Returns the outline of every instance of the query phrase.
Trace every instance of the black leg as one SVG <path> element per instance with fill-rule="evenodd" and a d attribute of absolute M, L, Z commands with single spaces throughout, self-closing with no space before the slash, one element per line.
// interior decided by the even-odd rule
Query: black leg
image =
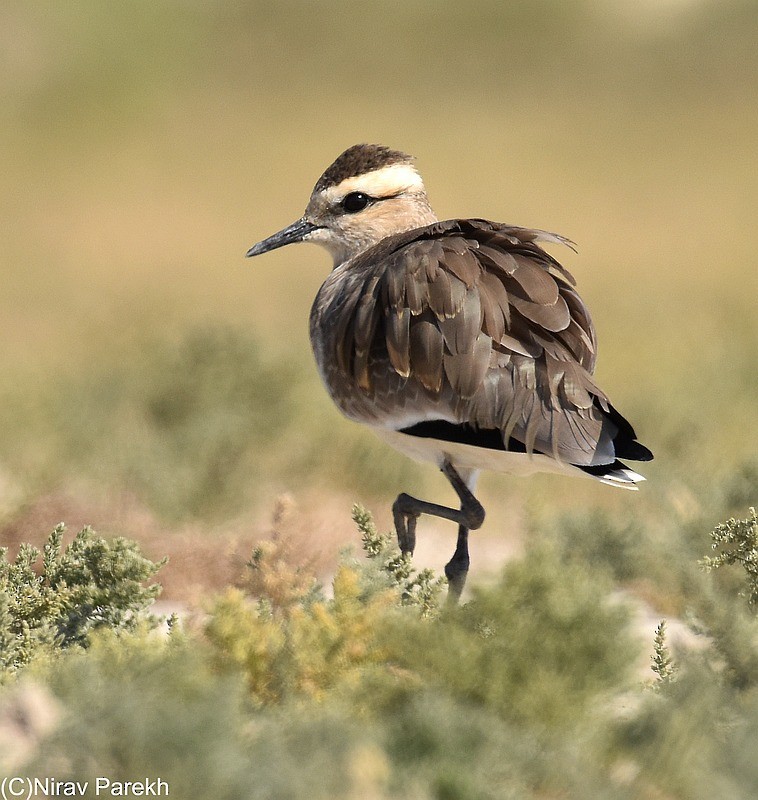
<path fill-rule="evenodd" d="M 444 569 L 449 583 L 449 601 L 456 603 L 464 587 L 469 566 L 468 543 L 468 530 L 478 529 L 483 524 L 485 513 L 483 508 L 453 466 L 447 460 L 442 467 L 442 471 L 448 479 L 458 495 L 461 503 L 460 509 L 455 509 L 418 499 L 404 493 L 398 496 L 393 506 L 393 516 L 400 548 L 403 553 L 412 554 L 415 548 L 415 536 L 416 522 L 420 514 L 424 513 L 440 517 L 458 523 L 459 529 L 456 550 L 451 560 Z"/>
<path fill-rule="evenodd" d="M 475 530 L 481 527 L 485 518 L 485 513 L 484 509 L 455 469 L 449 462 L 445 461 L 443 464 L 442 471 L 448 479 L 458 495 L 461 502 L 461 506 L 460 513 L 463 518 L 459 524 L 465 525 L 469 530 Z"/>
<path fill-rule="evenodd" d="M 445 574 L 448 580 L 448 604 L 453 605 L 457 604 L 465 584 L 469 568 L 468 537 L 469 529 L 460 524 L 455 553 L 445 567 Z"/>
<path fill-rule="evenodd" d="M 415 547 L 415 530 L 417 518 L 423 513 L 444 518 L 462 525 L 468 522 L 468 527 L 477 528 L 481 526 L 481 521 L 476 524 L 478 517 L 474 516 L 473 522 L 463 509 L 455 509 L 419 499 L 404 493 L 398 496 L 393 506 L 393 516 L 398 536 L 398 542 L 402 552 L 412 554 Z"/>

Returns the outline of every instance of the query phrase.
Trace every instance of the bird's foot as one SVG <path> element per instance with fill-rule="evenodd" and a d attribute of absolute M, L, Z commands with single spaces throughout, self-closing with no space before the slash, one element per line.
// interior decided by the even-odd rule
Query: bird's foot
<path fill-rule="evenodd" d="M 456 549 L 451 559 L 445 566 L 445 572 L 448 582 L 448 605 L 456 605 L 461 595 L 466 582 L 470 562 L 468 548 L 468 529 L 462 524 L 459 529 Z"/>
<path fill-rule="evenodd" d="M 392 507 L 393 516 L 399 547 L 402 553 L 412 555 L 415 549 L 416 539 L 416 525 L 420 513 L 415 507 L 416 499 L 406 494 L 400 494 Z"/>
<path fill-rule="evenodd" d="M 468 570 L 468 565 L 459 565 L 455 564 L 451 561 L 445 567 L 445 573 L 448 583 L 447 605 L 452 606 L 457 605 L 464 588 L 466 582 Z"/>

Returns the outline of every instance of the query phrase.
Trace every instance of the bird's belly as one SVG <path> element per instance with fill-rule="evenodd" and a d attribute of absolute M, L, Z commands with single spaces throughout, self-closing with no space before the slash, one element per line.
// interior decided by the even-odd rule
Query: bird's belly
<path fill-rule="evenodd" d="M 316 360 L 322 380 L 332 400 L 344 415 L 355 421 L 373 426 L 400 429 L 428 420 L 437 419 L 459 423 L 449 391 L 436 395 L 427 390 L 413 378 L 407 379 L 400 376 L 383 361 L 376 362 L 372 367 L 371 391 L 367 391 L 356 383 L 354 378 L 337 369 L 316 350 Z"/>
<path fill-rule="evenodd" d="M 464 470 L 487 470 L 521 476 L 526 476 L 539 472 L 548 472 L 574 476 L 587 475 L 582 470 L 539 453 L 528 454 L 490 449 L 462 443 L 409 435 L 396 430 L 372 426 L 378 436 L 401 453 L 419 461 L 429 461 L 441 467 L 445 459 L 457 468 Z"/>

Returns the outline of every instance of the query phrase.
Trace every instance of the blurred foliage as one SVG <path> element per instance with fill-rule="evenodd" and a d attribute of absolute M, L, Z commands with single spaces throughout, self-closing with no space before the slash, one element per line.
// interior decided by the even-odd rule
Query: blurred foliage
<path fill-rule="evenodd" d="M 60 376 L 52 388 L 48 383 L 25 385 L 22 392 L 10 391 L 0 412 L 6 436 L 0 440 L 0 463 L 11 476 L 24 476 L 14 504 L 78 479 L 90 484 L 94 493 L 128 491 L 161 518 L 172 522 L 193 519 L 218 521 L 238 515 L 256 504 L 263 489 L 333 470 L 345 475 L 347 483 L 365 484 L 368 477 L 376 490 L 396 483 L 398 472 L 382 463 L 371 463 L 371 448 L 357 425 L 340 448 L 332 448 L 333 432 L 320 413 L 329 402 L 324 393 L 315 403 L 299 372 L 299 361 L 278 358 L 275 353 L 264 355 L 256 338 L 238 325 L 205 324 L 176 335 L 149 333 L 133 343 L 121 343 L 107 364 L 96 364 L 84 371 Z M 4 487 L 0 479 L 0 512 Z"/>
<path fill-rule="evenodd" d="M 334 580 L 331 598 L 284 566 L 274 546 L 254 556 L 255 579 L 246 592 L 231 590 L 213 602 L 202 628 L 190 624 L 159 637 L 142 629 L 118 634 L 107 625 L 89 636 L 89 649 L 72 648 L 50 664 L 41 662 L 0 693 L 0 738 L 16 700 L 36 682 L 56 707 L 54 726 L 37 737 L 31 754 L 13 761 L 13 747 L 0 763 L 24 774 L 90 782 L 95 774 L 122 781 L 149 774 L 169 782 L 171 796 L 363 798 L 512 798 L 520 800 L 567 796 L 599 800 L 665 797 L 698 800 L 717 796 L 746 800 L 754 795 L 758 712 L 758 669 L 750 682 L 735 683 L 730 654 L 719 645 L 720 631 L 703 622 L 695 643 L 672 652 L 663 622 L 645 646 L 651 652 L 657 681 L 639 679 L 640 644 L 625 603 L 618 602 L 605 569 L 563 564 L 558 553 L 542 545 L 506 568 L 496 585 L 478 589 L 469 604 L 425 616 L 404 601 L 403 588 L 381 567 L 373 533 L 364 543 L 365 561 L 347 555 Z M 744 614 L 738 649 L 758 663 L 758 619 Z M 713 586 L 711 600 L 725 614 L 739 598 Z M 371 529 L 371 517 L 359 512 L 361 529 Z M 383 587 L 377 584 L 377 567 L 388 577 Z"/>
<path fill-rule="evenodd" d="M 170 796 L 194 797 L 202 786 L 215 797 L 244 797 L 254 778 L 245 760 L 244 732 L 247 721 L 244 712 L 241 680 L 216 676 L 196 645 L 177 637 L 167 641 L 145 636 L 133 636 L 128 641 L 106 634 L 96 637 L 86 655 L 74 654 L 57 664 L 44 679 L 67 710 L 55 732 L 42 743 L 30 764 L 26 765 L 27 774 L 93 781 L 93 775 L 106 775 L 113 780 L 133 780 L 137 774 L 158 776 L 170 782 Z"/>
<path fill-rule="evenodd" d="M 439 614 L 439 596 L 444 581 L 428 569 L 417 572 L 391 543 L 389 535 L 379 534 L 369 513 L 356 505 L 352 513 L 362 537 L 363 550 L 369 560 L 360 562 L 346 555 L 333 580 L 331 597 L 328 601 L 305 569 L 292 567 L 287 558 L 288 542 L 280 540 L 259 545 L 252 556 L 247 590 L 255 600 L 238 590 L 229 590 L 214 606 L 206 632 L 219 664 L 244 671 L 253 700 L 260 705 L 280 704 L 299 697 L 320 700 L 327 694 L 366 684 L 368 675 L 384 673 L 386 663 L 395 659 L 382 633 L 392 616 L 390 609 L 396 606 L 415 608 L 422 620 Z"/>
<path fill-rule="evenodd" d="M 53 486 L 80 473 L 103 488 L 126 488 L 167 519 L 231 515 L 254 496 L 261 480 L 260 452 L 280 440 L 293 407 L 291 383 L 295 381 L 294 371 L 263 361 L 256 341 L 246 332 L 226 326 L 206 326 L 186 332 L 178 341 L 148 337 L 139 347 L 128 348 L 111 363 L 65 378 L 54 390 L 5 412 L 18 414 L 27 424 L 16 428 L 0 446 L 7 467 L 29 474 L 32 490 Z"/>
<path fill-rule="evenodd" d="M 90 528 L 82 529 L 70 544 L 61 549 L 65 527 L 60 523 L 50 535 L 42 553 L 30 545 L 21 545 L 15 561 L 9 562 L 5 547 L 0 553 L 0 680 L 37 658 L 76 645 L 87 646 L 94 631 L 102 628 L 119 632 L 131 632 L 141 626 L 156 627 L 157 621 L 145 613 L 161 589 L 156 583 L 144 588 L 143 582 L 153 577 L 164 562 L 154 563 L 143 557 L 135 543 L 121 538 L 108 541 L 96 536 Z"/>
<path fill-rule="evenodd" d="M 398 658 L 409 668 L 423 677 L 425 684 L 438 684 L 462 698 L 493 710 L 510 720 L 553 729 L 575 721 L 607 691 L 618 691 L 624 686 L 638 647 L 628 636 L 628 612 L 619 602 L 608 601 L 609 585 L 601 575 L 581 567 L 564 565 L 548 548 L 534 548 L 520 561 L 506 566 L 496 587 L 477 591 L 466 607 L 449 613 L 439 629 L 419 626 L 415 636 L 418 646 L 413 648 L 398 647 Z"/>
<path fill-rule="evenodd" d="M 116 414 L 133 422 L 123 438 L 139 437 L 136 449 L 125 444 L 124 451 L 131 456 L 124 468 L 132 487 L 160 512 L 174 516 L 206 516 L 238 509 L 247 491 L 254 491 L 260 468 L 256 463 L 259 451 L 277 443 L 292 411 L 291 394 L 284 388 L 295 378 L 291 370 L 263 362 L 257 342 L 240 331 L 216 326 L 191 332 L 177 345 L 153 352 L 146 370 L 138 363 L 130 366 L 132 374 L 123 377 L 124 385 L 142 377 L 142 384 L 126 408 L 115 408 Z M 104 433 L 98 448 L 108 448 L 108 433 Z M 103 407 L 93 397 L 93 411 Z M 112 430 L 106 418 L 103 426 Z"/>
<path fill-rule="evenodd" d="M 343 566 L 334 578 L 334 598 L 329 604 L 321 601 L 282 609 L 280 615 L 262 613 L 260 608 L 250 604 L 240 592 L 231 590 L 216 603 L 206 634 L 217 651 L 219 662 L 244 672 L 253 698 L 257 704 L 276 704 L 300 695 L 317 700 L 336 685 L 357 681 L 363 672 L 385 662 L 387 653 L 374 634 L 392 600 L 388 595 L 373 597 L 370 602 L 362 602 L 357 574 Z"/>
<path fill-rule="evenodd" d="M 347 561 L 339 567 L 333 583 L 333 598 L 327 601 L 280 564 L 273 547 L 256 555 L 255 570 L 266 575 L 259 598 L 254 603 L 234 589 L 221 598 L 212 615 L 206 632 L 221 661 L 243 669 L 257 704 L 281 703 L 296 696 L 323 699 L 327 693 L 350 694 L 358 686 L 359 693 L 350 707 L 362 707 L 361 685 L 377 682 L 378 697 L 382 680 L 401 686 L 414 675 L 409 685 L 437 686 L 464 701 L 484 706 L 512 720 L 551 727 L 575 720 L 599 693 L 619 687 L 638 647 L 625 637 L 629 617 L 622 605 L 606 601 L 610 585 L 603 577 L 579 567 L 568 567 L 546 548 L 531 551 L 523 561 L 506 567 L 498 586 L 478 593 L 464 609 L 449 608 L 441 615 L 438 601 L 417 588 L 433 582 L 435 599 L 440 582 L 428 569 L 409 581 L 409 563 L 396 549 L 387 559 L 388 546 L 365 511 L 356 508 L 354 515 L 361 531 L 368 562 Z M 390 613 L 392 609 L 416 610 L 416 615 Z"/>

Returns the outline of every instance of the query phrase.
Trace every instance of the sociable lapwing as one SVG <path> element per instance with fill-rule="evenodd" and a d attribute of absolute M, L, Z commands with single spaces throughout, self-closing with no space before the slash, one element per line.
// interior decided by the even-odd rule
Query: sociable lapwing
<path fill-rule="evenodd" d="M 334 268 L 318 292 L 310 315 L 310 336 L 320 375 L 333 401 L 347 417 L 367 425 L 396 449 L 414 458 L 434 462 L 446 476 L 460 498 L 460 508 L 451 508 L 400 494 L 392 508 L 401 551 L 413 554 L 417 517 L 426 512 L 459 524 L 457 547 L 445 569 L 452 601 L 459 597 L 469 568 L 468 531 L 482 526 L 485 512 L 473 493 L 479 469 L 525 475 L 541 470 L 590 477 L 616 487 L 635 489 L 643 478 L 619 460 L 647 461 L 653 457 L 592 377 L 596 356 L 596 335 L 589 311 L 575 289 L 573 277 L 541 244 L 572 246 L 570 241 L 556 234 L 476 218 L 439 221 L 430 206 L 421 178 L 410 156 L 383 146 L 361 144 L 344 151 L 317 181 L 302 218 L 252 247 L 246 256 L 255 256 L 288 244 L 305 241 L 323 245 L 333 256 Z"/>

